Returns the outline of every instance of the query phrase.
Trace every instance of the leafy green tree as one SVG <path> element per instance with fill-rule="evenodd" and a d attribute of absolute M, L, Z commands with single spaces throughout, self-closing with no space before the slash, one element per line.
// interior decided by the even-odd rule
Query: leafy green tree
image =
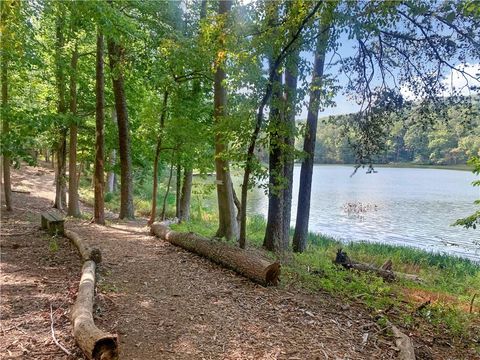
<path fill-rule="evenodd" d="M 477 210 L 475 213 L 465 218 L 457 220 L 454 225 L 462 226 L 466 228 L 471 228 L 476 229 L 477 225 L 480 224 L 480 210 Z M 469 160 L 469 164 L 474 166 L 473 173 L 480 176 L 480 157 L 473 157 Z M 477 187 L 480 186 L 480 180 L 476 180 L 472 182 L 472 185 Z M 475 205 L 480 205 L 480 199 L 474 201 Z"/>

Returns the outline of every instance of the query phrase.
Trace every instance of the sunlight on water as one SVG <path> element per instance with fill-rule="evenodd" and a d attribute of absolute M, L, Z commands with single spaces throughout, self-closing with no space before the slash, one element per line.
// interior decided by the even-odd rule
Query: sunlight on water
<path fill-rule="evenodd" d="M 472 187 L 471 182 L 476 178 L 471 172 L 449 170 L 402 168 L 378 168 L 376 174 L 367 174 L 361 169 L 351 178 L 352 166 L 317 165 L 314 170 L 310 222 L 310 230 L 342 239 L 356 241 L 367 241 L 406 245 L 452 254 L 480 261 L 480 243 L 480 229 L 475 230 L 449 226 L 457 219 L 472 214 L 475 210 L 474 200 L 480 198 L 479 188 Z M 249 198 L 249 214 L 267 215 L 267 199 L 262 190 L 256 190 Z M 292 227 L 295 223 L 300 166 L 295 166 L 295 174 Z"/>

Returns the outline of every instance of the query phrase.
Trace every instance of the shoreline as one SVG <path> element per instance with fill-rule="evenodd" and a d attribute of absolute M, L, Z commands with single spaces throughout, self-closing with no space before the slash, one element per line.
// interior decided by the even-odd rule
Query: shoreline
<path fill-rule="evenodd" d="M 448 165 L 421 164 L 403 163 L 391 163 L 387 164 L 373 164 L 374 168 L 409 168 L 432 169 L 445 170 L 466 171 L 470 172 L 473 171 L 473 167 L 466 164 Z M 357 164 L 342 164 L 320 163 L 314 163 L 314 165 L 327 166 L 351 166 L 353 169 Z M 301 165 L 301 162 L 296 162 L 295 165 Z"/>

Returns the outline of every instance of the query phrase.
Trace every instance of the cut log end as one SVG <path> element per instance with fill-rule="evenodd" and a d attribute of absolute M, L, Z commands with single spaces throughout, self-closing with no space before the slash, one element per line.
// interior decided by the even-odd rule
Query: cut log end
<path fill-rule="evenodd" d="M 277 286 L 280 280 L 279 277 L 281 270 L 281 266 L 280 264 L 277 260 L 276 262 L 272 264 L 266 268 L 266 273 L 265 277 L 267 286 L 268 285 L 270 285 Z"/>
<path fill-rule="evenodd" d="M 90 257 L 89 255 L 90 260 L 93 260 L 96 264 L 100 264 L 102 260 L 102 258 L 101 251 L 97 248 L 92 248 L 90 252 Z"/>
<path fill-rule="evenodd" d="M 115 360 L 119 359 L 118 348 L 118 341 L 116 336 L 109 336 L 98 340 L 95 344 L 92 354 L 93 360 Z"/>

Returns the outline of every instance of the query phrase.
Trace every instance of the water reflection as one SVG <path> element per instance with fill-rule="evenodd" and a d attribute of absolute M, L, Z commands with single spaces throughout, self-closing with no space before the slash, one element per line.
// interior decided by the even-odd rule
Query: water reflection
<path fill-rule="evenodd" d="M 337 238 L 353 241 L 369 241 L 408 245 L 470 258 L 480 261 L 480 246 L 474 243 L 480 241 L 480 230 L 467 229 L 449 226 L 457 219 L 475 212 L 474 199 L 480 198 L 479 189 L 470 185 L 475 178 L 471 172 L 433 169 L 379 168 L 377 174 L 366 174 L 362 170 L 351 178 L 352 166 L 340 166 L 318 165 L 314 167 L 310 223 L 310 230 L 330 235 Z M 249 195 L 248 214 L 267 214 L 267 198 L 262 189 L 256 189 Z M 292 227 L 295 221 L 298 193 L 298 179 L 301 167 L 296 166 L 295 173 Z M 344 209 L 349 204 L 357 203 L 376 207 L 374 211 L 350 212 Z"/>

